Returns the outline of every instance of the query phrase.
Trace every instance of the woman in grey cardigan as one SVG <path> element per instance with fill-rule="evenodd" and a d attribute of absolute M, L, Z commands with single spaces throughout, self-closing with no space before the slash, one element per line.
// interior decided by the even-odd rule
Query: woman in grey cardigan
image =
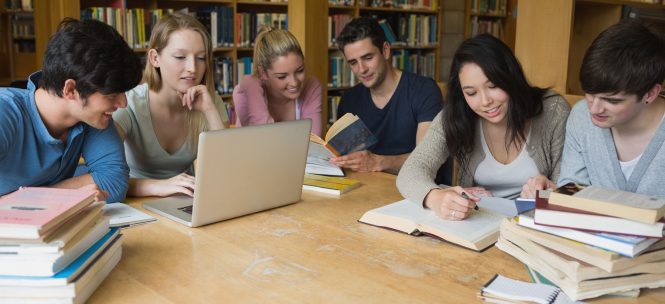
<path fill-rule="evenodd" d="M 564 139 L 566 119 L 570 111 L 568 103 L 559 95 L 546 89 L 530 86 L 516 58 L 504 43 L 490 35 L 480 35 L 463 42 L 454 55 L 450 73 L 447 96 L 441 113 L 434 119 L 428 132 L 404 164 L 397 178 L 397 186 L 404 197 L 433 211 L 442 218 L 449 220 L 463 220 L 479 199 L 474 193 L 483 193 L 512 199 L 520 195 L 523 186 L 531 179 L 531 183 L 544 182 L 547 187 L 554 187 L 550 180 L 557 180 Z M 437 171 L 449 155 L 457 162 L 457 187 L 437 186 L 434 181 Z"/>

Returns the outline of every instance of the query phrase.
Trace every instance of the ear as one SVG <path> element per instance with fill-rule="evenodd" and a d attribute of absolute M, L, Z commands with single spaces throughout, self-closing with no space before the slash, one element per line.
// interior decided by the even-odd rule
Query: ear
<path fill-rule="evenodd" d="M 646 103 L 644 104 L 648 104 L 655 100 L 659 95 L 660 94 L 662 89 L 662 85 L 660 84 L 655 84 L 650 90 L 645 93 L 641 101 Z"/>
<path fill-rule="evenodd" d="M 268 79 L 268 78 L 267 74 L 265 70 L 261 68 L 258 68 L 258 75 L 260 80 L 263 81 L 267 81 Z"/>
<path fill-rule="evenodd" d="M 382 48 L 382 53 L 384 57 L 386 60 L 390 59 L 391 52 L 391 48 L 390 44 L 386 41 L 385 41 Z"/>
<path fill-rule="evenodd" d="M 77 99 L 79 95 L 78 91 L 76 89 L 76 81 L 72 79 L 67 79 L 64 84 L 62 94 L 63 94 L 63 98 L 71 100 Z"/>
<path fill-rule="evenodd" d="M 148 52 L 147 57 L 148 55 L 148 60 L 153 67 L 157 68 L 161 67 L 159 65 L 160 57 L 158 52 L 154 49 L 150 49 Z"/>

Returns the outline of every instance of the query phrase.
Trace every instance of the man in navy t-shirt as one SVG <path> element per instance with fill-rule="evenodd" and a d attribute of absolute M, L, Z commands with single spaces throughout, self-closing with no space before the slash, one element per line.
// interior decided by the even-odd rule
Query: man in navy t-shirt
<path fill-rule="evenodd" d="M 347 113 L 357 114 L 378 139 L 378 143 L 373 146 L 367 151 L 360 151 L 331 159 L 332 163 L 357 171 L 384 171 L 397 173 L 408 156 L 425 134 L 431 122 L 442 108 L 442 98 L 440 90 L 433 79 L 398 70 L 389 63 L 391 54 L 390 44 L 386 41 L 385 34 L 376 20 L 366 17 L 359 17 L 348 23 L 337 38 L 337 46 L 343 53 L 354 74 L 361 83 L 346 91 L 338 108 L 339 117 Z"/>

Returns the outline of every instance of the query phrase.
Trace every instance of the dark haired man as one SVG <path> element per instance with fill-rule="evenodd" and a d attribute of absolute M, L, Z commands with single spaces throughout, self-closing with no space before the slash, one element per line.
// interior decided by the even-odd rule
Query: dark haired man
<path fill-rule="evenodd" d="M 660 96 L 665 75 L 665 38 L 659 33 L 635 21 L 626 20 L 609 27 L 597 37 L 585 54 L 580 71 L 581 86 L 585 93 L 585 99 L 576 104 L 568 118 L 559 185 L 571 182 L 594 185 L 650 195 L 665 197 L 665 122 L 665 98 Z"/>
<path fill-rule="evenodd" d="M 366 17 L 360 17 L 353 20 L 345 26 L 337 39 L 337 45 L 360 83 L 345 92 L 338 108 L 338 115 L 352 113 L 358 116 L 378 138 L 378 143 L 366 151 L 361 151 L 331 159 L 332 162 L 356 171 L 384 171 L 397 173 L 408 156 L 423 137 L 433 119 L 442 108 L 442 98 L 440 90 L 433 80 L 394 68 L 390 63 L 391 49 L 380 26 L 376 20 Z"/>
<path fill-rule="evenodd" d="M 125 160 L 123 146 L 112 123 L 112 114 L 117 108 L 126 106 L 125 92 L 138 84 L 141 77 L 140 61 L 118 33 L 110 26 L 94 20 L 81 21 L 66 18 L 60 25 L 57 31 L 49 40 L 44 58 L 44 69 L 29 76 L 28 89 L 0 88 L 0 196 L 13 191 L 22 186 L 43 186 L 67 188 L 89 188 L 102 190 L 108 201 L 118 201 L 124 198 L 128 183 L 128 168 Z M 74 177 L 74 173 L 81 155 L 85 160 L 90 173 Z"/>

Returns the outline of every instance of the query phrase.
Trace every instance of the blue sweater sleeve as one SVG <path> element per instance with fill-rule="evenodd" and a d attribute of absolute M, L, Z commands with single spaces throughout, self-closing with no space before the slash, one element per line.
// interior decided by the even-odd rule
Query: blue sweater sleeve
<path fill-rule="evenodd" d="M 129 168 L 126 162 L 123 144 L 119 137 L 112 121 L 106 129 L 100 130 L 92 128 L 88 128 L 85 140 L 83 144 L 82 154 L 86 162 L 89 171 L 95 183 L 103 190 L 109 192 L 108 202 L 119 202 L 124 199 L 128 188 L 129 174 Z"/>

